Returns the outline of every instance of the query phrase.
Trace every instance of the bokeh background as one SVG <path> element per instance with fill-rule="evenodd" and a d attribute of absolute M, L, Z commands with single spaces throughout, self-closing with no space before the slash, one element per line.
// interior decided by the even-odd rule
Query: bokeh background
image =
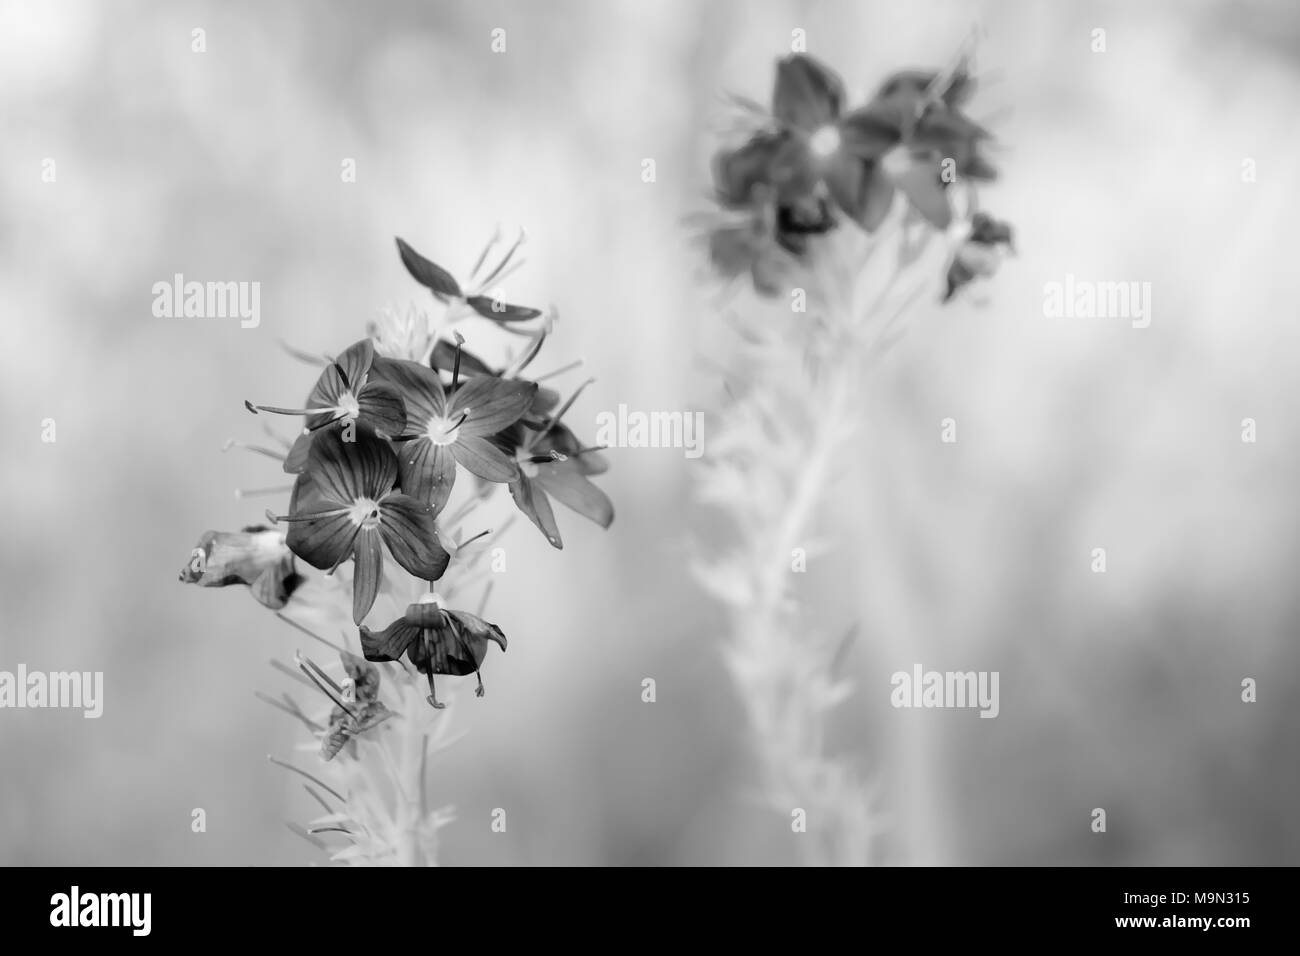
<path fill-rule="evenodd" d="M 237 501 L 232 489 L 278 483 L 273 462 L 220 451 L 225 438 L 259 436 L 241 401 L 298 402 L 314 376 L 277 347 L 277 338 L 318 353 L 358 339 L 378 307 L 423 302 L 393 253 L 394 234 L 462 273 L 498 221 L 527 226 L 529 265 L 510 286 L 512 299 L 557 303 L 562 321 L 545 355 L 549 368 L 581 356 L 597 380 L 570 417 L 590 438 L 601 409 L 709 409 L 719 382 L 696 356 L 718 322 L 717 296 L 682 219 L 707 206 L 707 165 L 728 90 L 764 99 L 793 28 L 862 95 L 893 68 L 944 63 L 977 26 L 983 86 L 971 112 L 997 129 L 1003 175 L 984 204 L 1017 225 L 1020 255 L 974 296 L 946 310 L 926 303 L 871 385 L 871 403 L 821 520 L 837 547 L 818 568 L 821 619 L 862 624 L 847 665 L 858 685 L 832 744 L 877 787 L 881 861 L 903 863 L 1279 864 L 1300 860 L 1296 599 L 1300 406 L 1294 277 L 1300 7 L 1274 3 L 788 2 L 79 3 L 0 1 L 0 501 L 0 669 L 104 670 L 105 716 L 94 722 L 73 711 L 0 711 L 0 864 L 303 864 L 320 858 L 283 825 L 314 814 L 297 781 L 264 759 L 291 751 L 299 730 L 252 695 L 285 686 L 267 664 L 303 642 L 240 591 L 185 588 L 175 578 L 200 532 L 256 522 L 267 500 Z M 689 499 L 694 465 L 674 449 L 625 449 L 603 482 L 619 511 L 609 533 L 562 511 L 563 553 L 519 523 L 489 615 L 511 635 L 510 654 L 489 662 L 485 700 L 462 693 L 452 717 L 466 736 L 433 766 L 432 796 L 459 813 L 442 835 L 445 864 L 779 864 L 799 859 L 788 818 L 760 806 L 742 710 L 720 661 L 723 618 L 687 567 L 702 530 L 724 532 Z M 888 675 L 912 666 L 1001 671 L 1001 716 L 891 710 Z M 262 325 L 152 317 L 152 284 L 174 275 L 261 282 Z M 1043 318 L 1043 285 L 1065 276 L 1153 283 L 1153 324 Z M 1090 573 L 1090 550 L 1107 547 L 1109 573 Z M 943 417 L 959 421 L 956 446 L 938 442 Z M 1109 833 L 1089 832 L 1091 808 L 1107 808 Z M 492 807 L 509 808 L 508 833 L 490 832 Z M 1242 678 L 1259 679 L 1259 703 L 1240 702 Z M 1258 420 L 1258 443 L 1239 440 L 1244 417 Z M 190 832 L 193 807 L 206 809 L 208 833 Z M 658 703 L 640 701 L 645 676 L 657 679 Z M 57 442 L 40 442 L 42 419 L 57 420 Z M 206 53 L 191 52 L 192 29 L 206 30 Z M 356 159 L 356 183 L 341 182 L 343 159 Z M 1089 50 L 1096 27 L 1108 34 L 1105 54 Z M 490 51 L 494 28 L 506 30 L 507 52 Z M 43 159 L 56 160 L 57 182 L 41 182 Z M 656 160 L 657 181 L 642 182 L 642 159 Z"/>

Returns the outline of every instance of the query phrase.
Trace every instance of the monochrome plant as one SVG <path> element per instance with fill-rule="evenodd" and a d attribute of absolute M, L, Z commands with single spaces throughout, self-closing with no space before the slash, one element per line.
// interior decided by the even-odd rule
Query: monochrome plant
<path fill-rule="evenodd" d="M 793 596 L 793 577 L 826 543 L 815 540 L 818 507 L 845 466 L 866 406 L 871 365 L 906 331 L 908 318 L 929 288 L 935 300 L 950 301 L 975 279 L 991 275 L 1013 243 L 1010 227 L 979 210 L 977 189 L 998 175 L 988 155 L 993 135 L 964 112 L 976 88 L 968 50 L 947 69 L 895 71 L 860 104 L 851 103 L 840 75 L 810 55 L 797 52 L 778 61 L 770 107 L 737 96 L 732 138 L 713 157 L 715 208 L 701 218 L 710 262 L 716 275 L 759 296 L 750 309 L 731 312 L 738 336 L 725 379 L 729 402 L 719 411 L 698 489 L 699 498 L 729 516 L 734 535 L 698 562 L 699 579 L 726 605 L 731 625 L 724 656 L 748 717 L 766 802 L 794 822 L 808 864 L 870 864 L 881 817 L 860 771 L 827 750 L 831 713 L 852 691 L 840 663 L 856 628 L 830 632 L 813 627 Z M 937 236 L 941 256 L 928 255 Z"/>
<path fill-rule="evenodd" d="M 504 302 L 487 292 L 518 266 L 523 233 L 491 264 L 495 235 L 472 269 L 470 293 L 447 271 L 398 238 L 399 257 L 411 276 L 433 294 L 434 310 L 386 310 L 359 341 L 324 359 L 290 350 L 322 369 L 301 408 L 244 402 L 249 413 L 301 416 L 304 426 L 289 440 L 269 433 L 280 447 L 229 442 L 276 459 L 293 479 L 286 510 L 236 532 L 204 532 L 179 579 L 210 588 L 242 584 L 283 622 L 331 650 L 321 662 L 297 652 L 292 666 L 275 660 L 272 666 L 309 692 L 305 700 L 288 693 L 257 696 L 299 721 L 312 736 L 299 748 L 316 754 L 322 765 L 309 772 L 291 761 L 272 760 L 302 776 L 321 813 L 307 824 L 289 826 L 338 863 L 370 865 L 435 865 L 439 829 L 452 820 L 452 808 L 434 806 L 429 799 L 430 760 L 453 740 L 445 710 L 455 698 L 454 690 L 438 690 L 434 678 L 476 677 L 476 695 L 482 697 L 489 644 L 507 650 L 504 629 L 483 617 L 492 588 L 485 560 L 504 530 L 475 526 L 497 488 L 508 487 L 516 505 L 556 549 L 562 547 L 550 497 L 606 528 L 613 521 L 613 504 L 591 479 L 609 467 L 597 449 L 583 444 L 562 420 L 582 388 L 567 399 L 525 376 L 554 327 L 555 314 Z M 469 339 L 496 331 L 523 338 L 503 367 L 495 368 L 464 347 Z M 325 573 L 309 578 L 304 565 Z M 473 612 L 463 609 L 477 591 Z"/>

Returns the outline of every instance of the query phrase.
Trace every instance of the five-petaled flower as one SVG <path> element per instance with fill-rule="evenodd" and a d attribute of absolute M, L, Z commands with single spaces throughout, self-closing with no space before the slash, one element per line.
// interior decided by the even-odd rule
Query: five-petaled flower
<path fill-rule="evenodd" d="M 406 412 L 401 396 L 394 387 L 381 381 L 376 373 L 381 365 L 389 360 L 376 356 L 371 338 L 366 338 L 348 348 L 322 372 L 307 401 L 305 409 L 289 409 L 244 402 L 250 412 L 266 411 L 281 414 L 306 416 L 306 428 L 298 437 L 285 459 L 284 471 L 297 474 L 305 467 L 312 438 L 319 430 L 338 425 L 345 427 L 350 424 L 385 437 L 392 437 L 400 433 L 406 422 Z"/>
<path fill-rule="evenodd" d="M 484 694 L 480 668 L 486 656 L 488 640 L 497 643 L 504 652 L 508 642 L 500 628 L 468 612 L 442 609 L 433 593 L 422 596 L 419 602 L 408 606 L 403 616 L 381 631 L 375 632 L 364 626 L 360 627 L 360 638 L 365 658 L 370 661 L 396 661 L 404 654 L 419 671 L 427 676 L 430 693 L 428 701 L 436 709 L 445 706 L 437 701 L 434 675 L 466 676 L 472 673 L 478 678 L 477 697 Z"/>
<path fill-rule="evenodd" d="M 400 483 L 406 493 L 433 506 L 436 513 L 445 506 L 454 484 L 457 463 L 484 480 L 507 483 L 518 478 L 518 466 L 487 439 L 516 422 L 531 404 L 539 386 L 534 383 L 481 373 L 461 381 L 459 363 L 454 366 L 450 389 L 444 387 L 438 371 L 406 360 L 386 360 L 381 375 L 399 390 L 406 403 L 407 425 L 405 433 L 397 436 Z"/>
<path fill-rule="evenodd" d="M 349 443 L 335 429 L 318 434 L 310 447 L 306 469 L 295 481 L 289 515 L 273 519 L 290 521 L 287 544 L 294 553 L 318 569 L 333 571 L 348 558 L 354 559 L 353 618 L 358 625 L 373 606 L 382 578 L 383 559 L 381 545 L 385 545 L 399 564 L 416 577 L 433 582 L 442 576 L 450 560 L 437 535 L 435 511 L 428 503 L 397 491 L 398 460 L 385 440 L 362 431 Z"/>

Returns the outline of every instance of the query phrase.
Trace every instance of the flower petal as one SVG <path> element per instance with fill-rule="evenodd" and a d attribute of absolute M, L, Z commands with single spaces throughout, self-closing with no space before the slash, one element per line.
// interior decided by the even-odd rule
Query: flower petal
<path fill-rule="evenodd" d="M 450 374 L 454 369 L 456 362 L 456 347 L 445 340 L 439 340 L 435 345 L 430 356 L 430 365 L 433 369 L 446 371 Z M 497 374 L 484 361 L 462 348 L 460 352 L 460 371 L 462 376 L 483 375 Z"/>
<path fill-rule="evenodd" d="M 462 611 L 449 611 L 447 615 L 473 637 L 484 640 L 490 640 L 497 643 L 503 653 L 507 648 L 507 638 L 498 626 L 468 612 Z"/>
<path fill-rule="evenodd" d="M 823 179 L 836 205 L 847 215 L 856 221 L 860 221 L 866 204 L 866 177 L 869 171 L 862 160 L 842 152 L 838 152 L 826 161 L 823 170 Z"/>
<path fill-rule="evenodd" d="M 560 405 L 562 397 L 558 391 L 540 385 L 527 412 L 544 415 L 555 409 Z"/>
<path fill-rule="evenodd" d="M 749 224 L 721 226 L 708 235 L 709 255 L 711 265 L 724 278 L 734 278 L 750 270 L 757 255 L 759 242 Z"/>
<path fill-rule="evenodd" d="M 533 447 L 535 454 L 545 454 L 553 450 L 559 452 L 569 458 L 583 474 L 590 475 L 602 474 L 608 470 L 608 460 L 597 451 L 589 451 L 579 454 L 584 447 L 572 430 L 562 423 L 555 423 L 536 443 Z"/>
<path fill-rule="evenodd" d="M 539 464 L 535 483 L 540 484 L 545 491 L 561 503 L 604 528 L 608 528 L 614 519 L 614 509 L 609 497 L 569 462 L 550 464 Z"/>
<path fill-rule="evenodd" d="M 409 360 L 395 359 L 376 364 L 374 377 L 397 390 L 405 403 L 406 423 L 404 427 L 416 431 L 423 431 L 431 417 L 442 417 L 446 408 L 445 390 L 436 371 Z"/>
<path fill-rule="evenodd" d="M 725 205 L 742 206 L 750 202 L 754 188 L 762 184 L 775 185 L 775 165 L 778 154 L 785 141 L 784 135 L 767 132 L 759 132 L 738 148 L 720 151 L 714 155 L 712 163 L 713 179 L 720 201 Z"/>
<path fill-rule="evenodd" d="M 353 622 L 359 625 L 372 608 L 378 593 L 382 576 L 383 562 L 380 533 L 372 527 L 361 530 L 356 537 L 353 549 L 354 563 L 353 586 L 354 591 L 353 610 Z"/>
<path fill-rule="evenodd" d="M 775 188 L 776 199 L 783 203 L 798 201 L 812 195 L 820 181 L 820 172 L 807 141 L 797 136 L 787 135 L 783 140 L 772 163 L 772 184 Z"/>
<path fill-rule="evenodd" d="M 392 438 L 403 434 L 406 428 L 406 407 L 402 396 L 394 386 L 378 381 L 372 381 L 362 388 L 357 397 L 361 423 L 375 430 L 381 437 Z"/>
<path fill-rule="evenodd" d="M 538 485 L 522 474 L 518 480 L 510 483 L 509 488 L 511 495 L 520 511 L 526 515 L 542 532 L 552 546 L 562 550 L 562 542 L 550 503 L 544 490 Z"/>
<path fill-rule="evenodd" d="M 958 111 L 940 106 L 930 106 L 919 118 L 913 130 L 910 142 L 918 148 L 937 150 L 945 155 L 953 155 L 958 149 L 960 144 L 971 144 L 979 140 L 991 138 L 988 131 Z"/>
<path fill-rule="evenodd" d="M 427 438 L 421 437 L 407 442 L 399 448 L 399 480 L 403 493 L 432 506 L 435 514 L 440 513 L 450 496 L 454 483 L 456 471 L 456 462 L 449 446 L 435 444 Z"/>
<path fill-rule="evenodd" d="M 840 126 L 843 147 L 845 151 L 862 159 L 877 159 L 900 142 L 901 129 L 897 116 L 891 116 L 890 112 L 877 106 L 870 106 L 856 110 L 845 117 Z"/>
<path fill-rule="evenodd" d="M 402 567 L 415 576 L 428 581 L 440 579 L 450 562 L 450 555 L 441 545 L 437 535 L 435 513 L 431 506 L 405 494 L 389 494 L 380 503 L 381 518 L 380 532 L 392 555 Z"/>
<path fill-rule="evenodd" d="M 290 474 L 299 474 L 306 468 L 309 450 L 314 433 L 304 429 L 295 439 L 283 463 L 283 471 Z"/>
<path fill-rule="evenodd" d="M 844 97 L 843 83 L 833 71 L 808 54 L 795 54 L 778 61 L 772 112 L 780 122 L 806 132 L 811 132 L 822 126 L 835 120 L 840 114 Z"/>
<path fill-rule="evenodd" d="M 462 292 L 454 277 L 444 269 L 419 254 L 400 237 L 396 237 L 396 241 L 402 261 L 407 270 L 416 281 L 433 291 L 436 295 L 444 298 L 449 296 L 460 297 Z"/>
<path fill-rule="evenodd" d="M 493 321 L 502 323 L 526 321 L 542 316 L 542 311 L 538 309 L 509 304 L 485 295 L 476 295 L 467 297 L 466 302 L 480 315 Z"/>
<path fill-rule="evenodd" d="M 397 661 L 419 635 L 419 628 L 407 623 L 403 618 L 399 618 L 382 631 L 372 631 L 363 625 L 360 629 L 360 638 L 364 656 L 367 661 Z"/>
<path fill-rule="evenodd" d="M 303 520 L 290 522 L 286 541 L 292 552 L 320 570 L 330 570 L 349 554 L 358 529 L 356 524 L 344 513 L 335 513 L 317 520 Z M 307 506 L 296 513 L 295 517 L 308 517 L 313 514 L 338 510 L 335 502 L 320 502 Z"/>
<path fill-rule="evenodd" d="M 494 445 L 485 438 L 473 435 L 459 434 L 454 444 L 450 446 L 456 461 L 474 474 L 488 481 L 501 482 L 513 481 L 520 474 L 516 462 L 507 457 Z"/>
<path fill-rule="evenodd" d="M 311 443 L 307 469 L 320 493 L 325 497 L 341 503 L 350 504 L 362 496 L 377 501 L 391 490 L 397 479 L 397 459 L 387 442 L 363 430 L 357 430 L 352 441 L 344 441 L 339 428 L 330 427 L 317 433 Z"/>
<path fill-rule="evenodd" d="M 347 390 L 356 396 L 370 370 L 374 357 L 373 342 L 367 338 L 355 343 L 338 356 L 333 363 L 324 369 L 308 399 L 307 408 L 330 407 L 336 405 L 341 394 Z M 328 415 L 308 416 L 308 426 L 316 426 L 329 419 Z M 346 377 L 347 385 L 336 366 L 341 367 Z"/>
<path fill-rule="evenodd" d="M 487 644 L 490 639 L 505 650 L 506 638 L 499 628 L 467 612 L 448 611 L 444 625 L 436 633 L 433 659 L 434 673 L 464 676 L 478 671 L 487 655 Z"/>
<path fill-rule="evenodd" d="M 951 224 L 952 216 L 951 208 L 943 188 L 938 161 L 920 157 L 912 156 L 896 165 L 886 162 L 882 168 L 888 168 L 888 177 L 907 197 L 910 202 L 925 219 L 938 229 L 946 229 Z"/>
<path fill-rule="evenodd" d="M 486 436 L 494 434 L 514 424 L 531 405 L 538 386 L 534 382 L 501 379 L 491 376 L 478 376 L 460 385 L 452 396 L 447 417 L 454 420 L 468 410 L 469 416 L 459 428 L 458 435 Z"/>

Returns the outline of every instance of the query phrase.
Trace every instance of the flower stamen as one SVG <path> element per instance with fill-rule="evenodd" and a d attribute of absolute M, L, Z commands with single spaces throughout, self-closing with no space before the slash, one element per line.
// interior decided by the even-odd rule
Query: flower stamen
<path fill-rule="evenodd" d="M 282 522 L 315 521 L 348 513 L 350 509 L 346 507 L 308 514 L 286 515 L 276 515 L 268 508 L 265 513 L 268 520 L 275 524 Z"/>
<path fill-rule="evenodd" d="M 256 414 L 260 411 L 295 416 L 304 416 L 335 413 L 339 410 L 335 408 L 290 409 L 273 406 L 255 405 L 246 399 L 244 405 L 251 413 Z"/>

